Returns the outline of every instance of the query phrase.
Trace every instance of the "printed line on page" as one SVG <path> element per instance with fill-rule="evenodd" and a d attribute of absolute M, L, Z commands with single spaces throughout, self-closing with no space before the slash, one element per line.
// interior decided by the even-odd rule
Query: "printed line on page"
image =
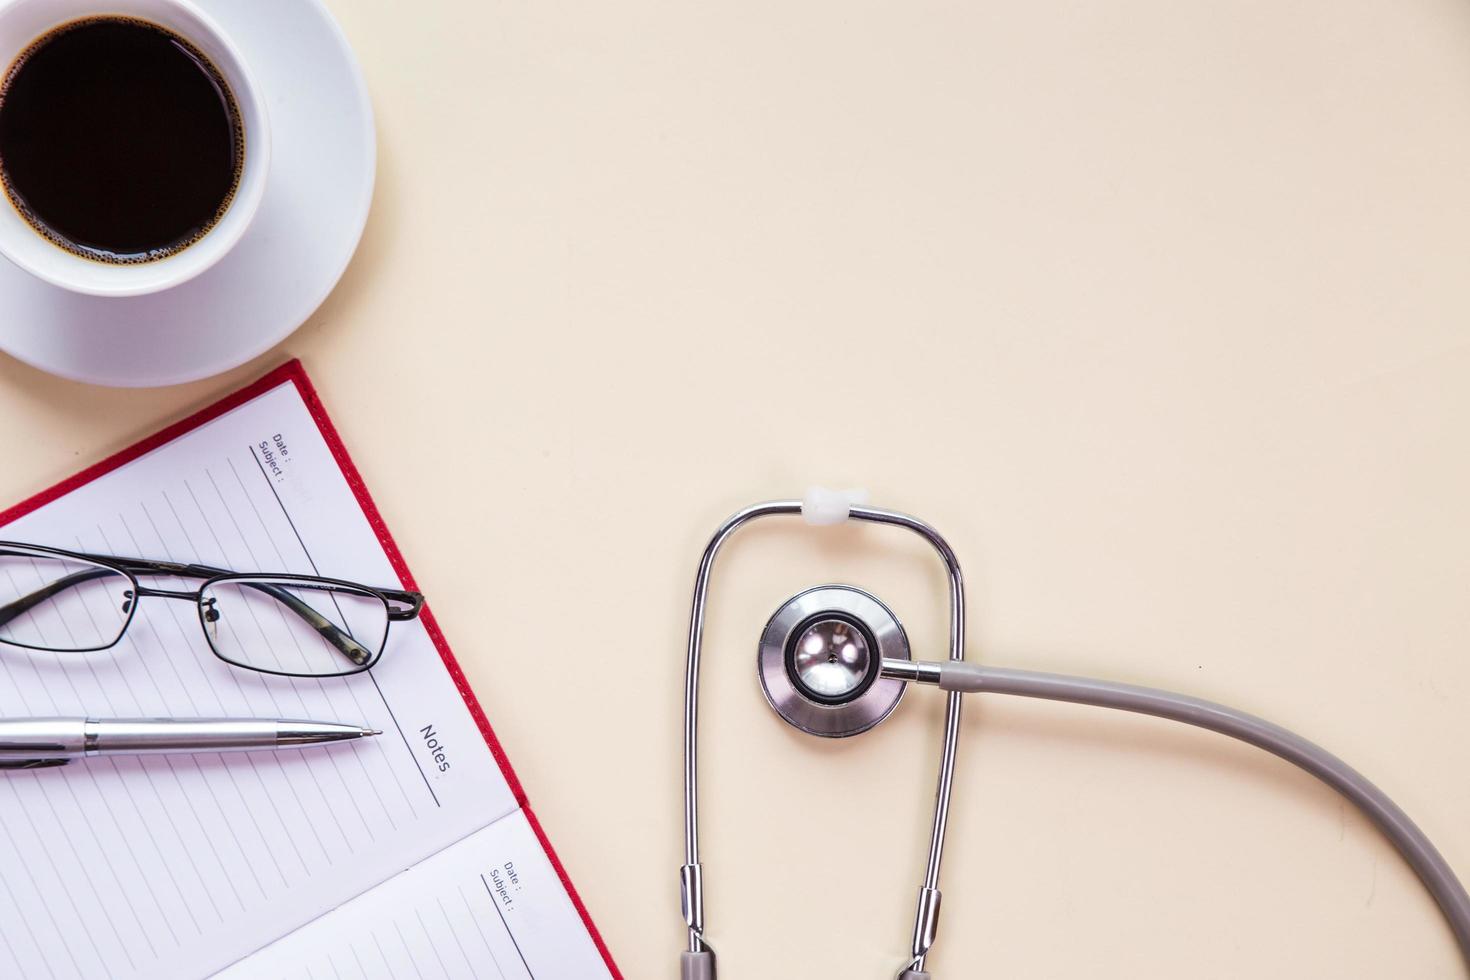
<path fill-rule="evenodd" d="M 378 683 L 369 670 L 367 675 L 371 681 L 412 759 L 422 778 L 425 786 L 437 807 L 443 807 L 419 760 Z M 270 488 L 284 517 L 290 525 L 304 554 L 316 575 L 321 574 L 289 512 L 269 478 L 254 446 L 249 448 L 263 479 Z"/>
<path fill-rule="evenodd" d="M 519 944 L 504 915 L 493 889 L 483 872 L 480 877 L 492 906 L 495 910 L 522 963 L 526 970 L 528 977 L 534 980 L 534 975 Z"/>

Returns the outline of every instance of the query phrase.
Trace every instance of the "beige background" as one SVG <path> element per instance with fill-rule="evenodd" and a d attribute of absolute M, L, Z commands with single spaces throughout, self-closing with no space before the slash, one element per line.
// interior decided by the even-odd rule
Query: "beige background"
<path fill-rule="evenodd" d="M 18 499 L 294 355 L 303 356 L 627 976 L 672 978 L 678 949 L 680 664 L 690 582 L 704 537 L 733 508 L 819 482 L 868 485 L 879 502 L 920 513 L 952 537 L 972 582 L 972 658 L 1174 687 L 1256 710 L 1321 741 L 1377 779 L 1470 874 L 1470 461 L 1470 289 L 1470 5 L 1458 0 L 952 3 L 423 3 L 333 0 L 364 65 L 379 116 L 381 167 L 374 212 L 359 256 L 328 303 L 275 353 L 210 382 L 142 393 L 74 386 L 0 359 L 1 494 Z M 1427 897 L 1376 833 L 1303 775 L 1217 738 L 1078 708 L 972 700 L 967 710 L 936 977 L 1454 977 L 1466 974 Z M 710 931 L 729 978 L 887 976 L 903 959 L 931 801 L 939 699 L 923 690 L 869 737 L 835 744 L 802 739 L 767 712 L 753 677 L 753 645 L 764 619 L 789 593 L 824 580 L 852 580 L 891 602 L 923 655 L 942 654 L 944 608 L 939 571 L 927 555 L 881 530 L 799 535 L 769 526 L 736 539 L 719 570 L 708 646 L 705 837 Z"/>

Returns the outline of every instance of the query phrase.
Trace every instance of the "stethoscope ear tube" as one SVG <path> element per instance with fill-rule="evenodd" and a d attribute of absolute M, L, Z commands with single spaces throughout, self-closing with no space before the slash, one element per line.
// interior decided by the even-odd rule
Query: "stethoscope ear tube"
<path fill-rule="evenodd" d="M 764 517 L 804 515 L 812 525 L 837 524 L 849 519 L 900 527 L 928 540 L 947 568 L 950 597 L 949 661 L 963 661 L 965 638 L 964 584 L 956 556 L 944 538 L 934 528 L 907 514 L 859 505 L 855 494 L 838 495 L 841 499 L 814 499 L 810 493 L 807 501 L 785 500 L 757 504 L 735 513 L 718 528 L 705 549 L 697 572 L 692 604 L 686 663 L 684 751 L 685 775 L 685 862 L 681 869 L 681 905 L 689 936 L 689 948 L 680 966 L 686 972 L 683 980 L 714 980 L 714 956 L 705 938 L 703 887 L 698 834 L 698 685 L 704 617 L 714 561 L 725 541 L 743 525 Z M 938 930 L 939 879 L 958 742 L 962 694 L 952 693 L 947 698 L 938 785 L 928 858 L 918 898 L 908 970 L 922 979 L 924 962 Z"/>

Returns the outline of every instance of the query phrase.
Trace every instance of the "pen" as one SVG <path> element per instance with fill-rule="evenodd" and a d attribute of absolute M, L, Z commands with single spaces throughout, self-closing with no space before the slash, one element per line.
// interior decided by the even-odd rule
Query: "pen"
<path fill-rule="evenodd" d="M 74 717 L 42 717 L 0 721 L 0 769 L 28 769 L 64 765 L 76 759 L 111 754 L 206 753 L 289 748 L 376 736 L 382 732 L 353 725 L 302 720 L 208 718 L 186 719 L 165 718 L 97 719 Z"/>

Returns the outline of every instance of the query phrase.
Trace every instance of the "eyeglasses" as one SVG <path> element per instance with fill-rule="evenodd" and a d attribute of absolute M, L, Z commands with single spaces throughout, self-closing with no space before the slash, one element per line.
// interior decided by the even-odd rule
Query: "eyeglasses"
<path fill-rule="evenodd" d="M 236 667 L 289 677 L 336 677 L 372 669 L 383 653 L 390 623 L 416 619 L 425 599 L 417 592 L 374 588 L 332 578 L 283 574 L 244 574 L 209 566 L 84 554 L 25 544 L 0 542 L 0 644 L 51 652 L 89 652 L 110 649 L 124 636 L 143 597 L 156 597 L 193 603 L 210 650 L 221 660 Z M 151 588 L 140 584 L 139 578 L 203 579 L 197 591 Z"/>

